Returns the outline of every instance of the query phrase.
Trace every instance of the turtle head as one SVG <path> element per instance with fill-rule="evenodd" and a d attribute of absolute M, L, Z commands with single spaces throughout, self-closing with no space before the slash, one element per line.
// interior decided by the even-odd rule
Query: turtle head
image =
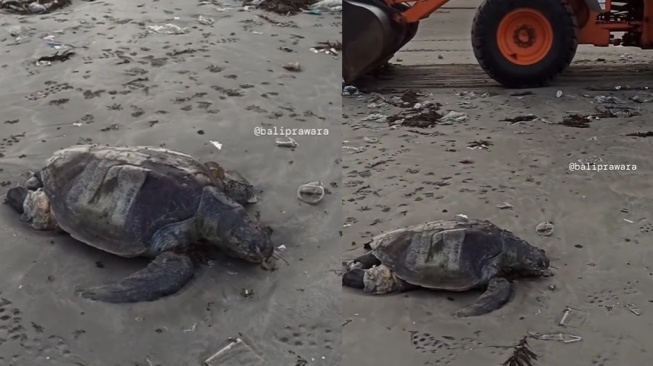
<path fill-rule="evenodd" d="M 274 251 L 274 245 L 271 239 L 270 230 L 259 223 L 253 218 L 247 217 L 248 224 L 242 225 L 231 232 L 230 237 L 231 242 L 228 251 L 232 255 L 252 263 L 260 263 L 265 267 L 270 261 Z"/>
<path fill-rule="evenodd" d="M 230 256 L 254 263 L 267 264 L 274 252 L 274 245 L 271 238 L 271 230 L 260 223 L 258 219 L 251 215 L 239 204 L 230 198 L 223 192 L 213 187 L 206 187 L 197 213 L 198 215 L 196 222 L 198 226 L 199 234 L 203 239 Z"/>
<path fill-rule="evenodd" d="M 509 238 L 505 238 L 504 245 L 505 254 L 502 266 L 507 272 L 522 276 L 542 276 L 549 267 L 550 261 L 545 251 L 535 247 L 523 240 L 513 236 Z"/>

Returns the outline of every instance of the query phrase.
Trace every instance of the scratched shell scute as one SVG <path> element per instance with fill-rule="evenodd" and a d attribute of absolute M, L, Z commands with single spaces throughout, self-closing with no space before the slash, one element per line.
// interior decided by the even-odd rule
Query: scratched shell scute
<path fill-rule="evenodd" d="M 414 235 L 425 232 L 430 233 L 439 232 L 445 230 L 453 229 L 457 226 L 455 221 L 441 220 L 439 221 L 435 221 L 393 230 L 382 233 L 373 238 L 370 247 L 382 251 L 384 247 L 394 246 L 392 245 L 395 244 L 395 239 L 404 233 L 411 233 Z"/>
<path fill-rule="evenodd" d="M 432 230 L 428 231 L 422 231 L 415 239 L 409 249 L 406 256 L 406 267 L 411 268 L 415 271 L 429 270 L 444 271 L 458 271 L 460 268 L 460 259 L 462 251 L 462 247 L 466 234 L 466 229 L 450 229 L 448 230 L 438 230 L 434 233 Z"/>
<path fill-rule="evenodd" d="M 427 278 L 438 278 L 444 273 L 453 274 L 460 272 L 461 268 L 461 257 L 466 234 L 466 227 L 455 228 L 458 223 L 454 221 L 441 220 L 390 231 L 375 238 L 371 246 L 376 256 L 386 265 L 394 270 L 399 276 L 408 281 L 415 280 L 421 283 Z"/>
<path fill-rule="evenodd" d="M 147 249 L 144 242 L 137 236 L 126 235 L 122 229 L 134 224 L 139 218 L 131 214 L 135 206 L 140 204 L 140 194 L 147 180 L 153 173 L 166 175 L 171 174 L 193 186 L 199 187 L 213 185 L 220 188 L 222 183 L 213 178 L 208 168 L 190 155 L 164 149 L 149 147 L 106 147 L 98 145 L 78 145 L 56 151 L 41 172 L 49 198 L 54 201 L 53 213 L 57 215 L 60 227 L 76 239 L 112 253 L 130 256 L 137 255 Z M 164 165 L 169 169 L 161 169 Z"/>
<path fill-rule="evenodd" d="M 215 183 L 210 177 L 206 167 L 192 156 L 183 153 L 162 148 L 142 146 L 130 147 L 117 147 L 107 148 L 97 145 L 77 145 L 71 147 L 59 150 L 54 153 L 52 157 L 48 159 L 47 165 L 51 165 L 55 163 L 59 166 L 62 166 L 81 154 L 85 153 L 92 154 L 98 159 L 122 161 L 125 164 L 136 166 L 142 166 L 147 160 L 153 164 L 163 164 L 174 167 L 190 175 L 206 184 Z"/>

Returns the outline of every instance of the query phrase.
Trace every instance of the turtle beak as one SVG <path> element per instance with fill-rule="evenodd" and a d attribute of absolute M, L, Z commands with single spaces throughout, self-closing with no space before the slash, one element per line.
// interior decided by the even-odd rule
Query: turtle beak
<path fill-rule="evenodd" d="M 261 266 L 264 270 L 271 271 L 275 270 L 276 268 L 276 258 L 273 256 L 270 257 L 265 259 L 261 262 Z"/>

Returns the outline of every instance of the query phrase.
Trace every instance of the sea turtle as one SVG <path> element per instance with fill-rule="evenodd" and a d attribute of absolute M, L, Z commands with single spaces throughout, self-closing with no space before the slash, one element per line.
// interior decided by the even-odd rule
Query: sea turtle
<path fill-rule="evenodd" d="M 192 278 L 194 271 L 191 253 L 200 245 L 216 248 L 228 255 L 272 269 L 274 246 L 271 240 L 271 230 L 247 213 L 242 204 L 252 200 L 253 188 L 238 175 L 230 175 L 216 163 L 202 163 L 191 156 L 165 149 L 150 147 L 105 147 L 97 145 L 78 145 L 56 151 L 43 168 L 29 179 L 25 187 L 12 187 L 7 194 L 7 203 L 21 214 L 21 218 L 40 230 L 61 230 L 82 242 L 118 256 L 129 258 L 141 256 L 154 259 L 148 266 L 119 282 L 80 291 L 82 297 L 93 300 L 118 303 L 151 301 L 177 292 Z"/>
<path fill-rule="evenodd" d="M 369 244 L 368 253 L 345 264 L 346 268 L 342 281 L 344 286 L 357 288 L 369 293 L 380 294 L 423 288 L 460 292 L 475 289 L 486 289 L 475 303 L 460 310 L 455 315 L 460 317 L 482 315 L 498 309 L 508 302 L 513 291 L 511 282 L 505 277 L 518 276 L 542 276 L 549 266 L 549 260 L 544 250 L 534 247 L 525 241 L 485 220 L 455 219 L 436 221 L 395 230 L 376 236 Z"/>

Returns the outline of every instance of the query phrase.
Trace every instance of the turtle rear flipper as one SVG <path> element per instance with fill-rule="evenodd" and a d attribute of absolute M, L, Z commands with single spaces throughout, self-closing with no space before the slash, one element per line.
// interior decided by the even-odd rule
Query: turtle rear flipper
<path fill-rule="evenodd" d="M 28 190 L 23 187 L 14 187 L 9 189 L 6 196 L 6 203 L 19 214 L 24 214 L 24 203 L 28 195 Z"/>
<path fill-rule="evenodd" d="M 353 260 L 353 265 L 357 268 L 367 269 L 371 268 L 375 266 L 381 265 L 381 261 L 373 254 L 371 253 L 367 253 L 358 257 Z"/>
<path fill-rule="evenodd" d="M 37 171 L 26 181 L 25 185 L 28 190 L 30 190 L 34 191 L 40 188 L 43 188 L 43 184 L 42 180 L 41 171 Z"/>
<path fill-rule="evenodd" d="M 512 284 L 507 279 L 495 277 L 491 279 L 485 292 L 479 297 L 475 303 L 462 309 L 454 314 L 458 317 L 462 317 L 477 316 L 489 313 L 500 308 L 508 302 L 512 296 L 513 288 Z"/>
<path fill-rule="evenodd" d="M 365 269 L 353 269 L 345 273 L 342 278 L 342 285 L 344 286 L 358 289 L 363 290 L 365 286 L 364 281 Z"/>
<path fill-rule="evenodd" d="M 146 301 L 152 301 L 175 293 L 187 284 L 194 275 L 193 261 L 187 256 L 170 252 L 163 252 L 156 257 L 147 267 L 127 277 L 118 283 L 95 287 L 83 290 L 79 293 L 81 297 L 92 300 L 113 303 L 132 303 Z"/>

